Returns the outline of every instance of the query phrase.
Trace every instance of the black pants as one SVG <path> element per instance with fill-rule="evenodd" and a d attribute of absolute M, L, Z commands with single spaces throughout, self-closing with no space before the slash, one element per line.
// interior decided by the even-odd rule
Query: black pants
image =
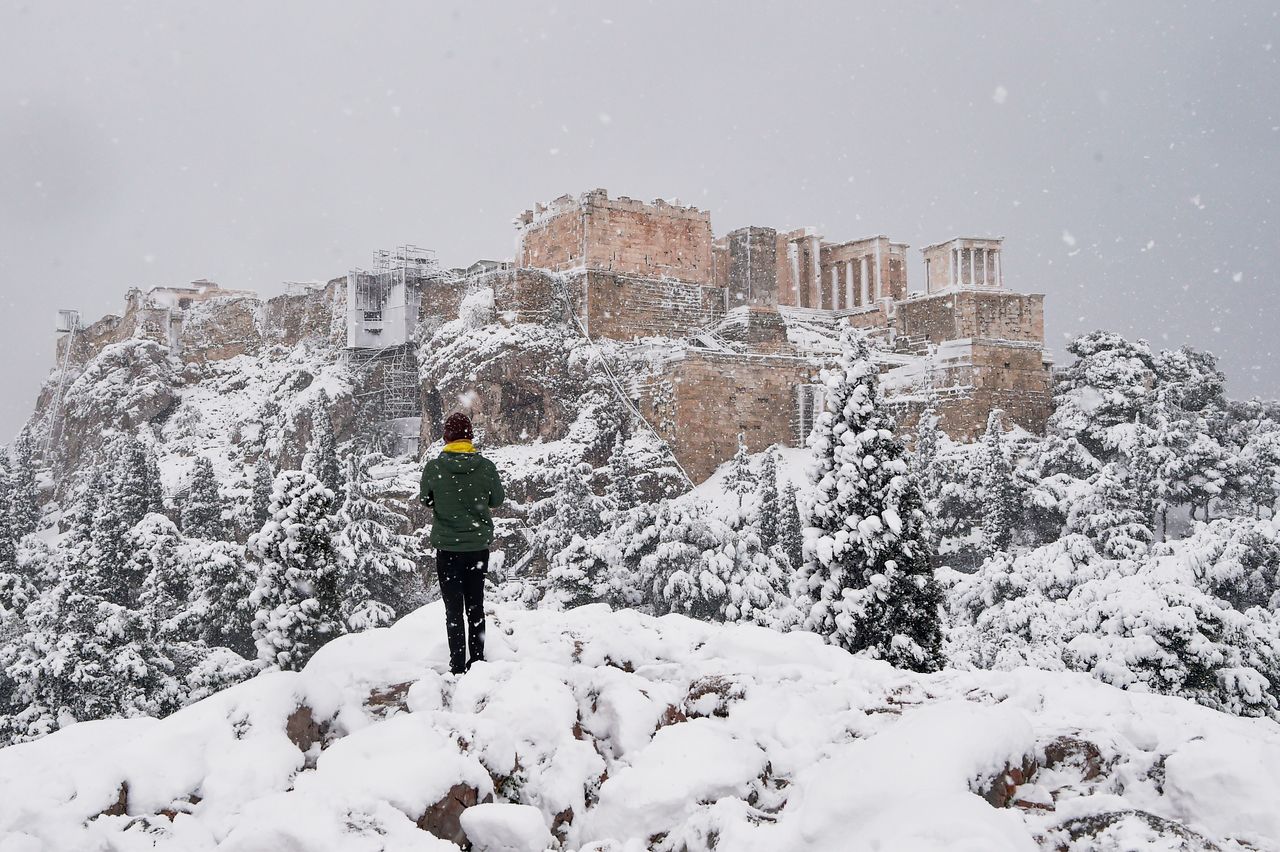
<path fill-rule="evenodd" d="M 439 584 L 445 609 L 451 671 L 456 674 L 464 672 L 473 662 L 484 660 L 485 620 L 483 601 L 484 584 L 489 555 L 488 550 L 459 552 L 438 550 L 436 555 Z M 464 618 L 467 629 L 464 634 Z"/>

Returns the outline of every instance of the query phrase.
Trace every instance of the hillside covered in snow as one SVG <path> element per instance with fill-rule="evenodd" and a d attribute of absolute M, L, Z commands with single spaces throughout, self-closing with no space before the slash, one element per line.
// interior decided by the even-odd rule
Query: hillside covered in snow
<path fill-rule="evenodd" d="M 1176 698 L 1125 692 L 1082 675 L 1033 671 L 910 673 L 827 646 L 814 634 L 705 623 L 674 615 L 657 618 L 597 605 L 562 613 L 499 608 L 491 613 L 490 662 L 456 679 L 447 674 L 440 604 L 430 604 L 387 628 L 332 641 L 301 671 L 263 675 L 159 720 L 145 718 L 89 722 L 0 753 L 0 849 L 28 852 L 108 850 L 449 850 L 464 842 L 483 852 L 514 850 L 841 850 L 1280 850 L 1280 730 L 1268 720 L 1234 718 Z"/>

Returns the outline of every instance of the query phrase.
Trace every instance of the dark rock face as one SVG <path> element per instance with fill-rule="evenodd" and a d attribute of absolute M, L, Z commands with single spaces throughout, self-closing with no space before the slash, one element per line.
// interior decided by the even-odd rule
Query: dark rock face
<path fill-rule="evenodd" d="M 995 808 L 1005 808 L 1013 804 L 1017 787 L 1028 782 L 1038 768 L 1035 758 L 1027 754 L 1021 764 L 1008 766 L 994 777 L 985 781 L 979 780 L 976 790 Z"/>
<path fill-rule="evenodd" d="M 314 745 L 323 742 L 325 731 L 324 727 L 316 721 L 311 708 L 304 705 L 297 708 L 286 720 L 286 736 L 303 752 L 309 752 Z"/>
<path fill-rule="evenodd" d="M 98 816 L 123 816 L 128 814 L 128 794 L 129 790 L 127 782 L 122 782 L 118 790 L 117 799 L 101 812 Z"/>
<path fill-rule="evenodd" d="M 1078 768 L 1085 782 L 1102 776 L 1103 760 L 1099 748 L 1093 743 L 1077 737 L 1064 735 L 1057 738 L 1045 747 L 1044 766 L 1051 769 L 1070 767 Z"/>
<path fill-rule="evenodd" d="M 106 436 L 113 432 L 132 433 L 142 426 L 163 423 L 178 403 L 177 390 L 181 382 L 164 346 L 149 340 L 133 339 L 107 347 L 85 366 L 84 370 L 65 390 L 62 413 L 54 429 L 53 447 L 60 452 L 64 470 L 82 469 L 85 460 L 101 449 Z M 31 421 L 41 429 L 48 412 L 37 410 Z"/>
<path fill-rule="evenodd" d="M 420 350 L 422 394 L 426 401 L 421 440 L 425 447 L 439 437 L 440 419 L 455 410 L 466 409 L 488 444 L 515 444 L 563 438 L 577 413 L 571 402 L 579 397 L 587 384 L 586 358 L 570 358 L 570 351 L 581 341 L 565 327 L 525 325 L 512 328 L 490 325 L 449 336 L 443 330 Z"/>
<path fill-rule="evenodd" d="M 377 715 L 388 715 L 398 710 L 407 710 L 407 695 L 413 684 L 409 682 L 404 682 L 371 691 L 364 704 Z"/>
<path fill-rule="evenodd" d="M 1042 848 L 1065 852 L 1109 852 L 1113 850 L 1140 848 L 1130 844 L 1139 838 L 1156 848 L 1185 852 L 1220 852 L 1220 846 L 1199 834 L 1173 821 L 1143 811 L 1124 810 L 1066 820 L 1042 838 Z"/>
<path fill-rule="evenodd" d="M 682 708 L 676 711 L 685 718 L 715 717 L 724 718 L 728 716 L 730 705 L 745 696 L 744 685 L 722 675 L 708 675 L 692 682 Z M 672 716 L 675 720 L 684 721 L 678 716 Z"/>
<path fill-rule="evenodd" d="M 417 821 L 418 827 L 441 839 L 455 843 L 465 850 L 469 850 L 471 845 L 460 823 L 461 814 L 468 808 L 480 803 L 479 790 L 461 782 L 452 786 L 442 799 L 427 808 L 425 812 Z M 491 801 L 493 796 L 486 796 L 484 801 Z"/>

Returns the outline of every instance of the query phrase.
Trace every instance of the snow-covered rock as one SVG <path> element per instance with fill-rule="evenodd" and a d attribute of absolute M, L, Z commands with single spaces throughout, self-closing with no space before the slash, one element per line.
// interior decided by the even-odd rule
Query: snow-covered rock
<path fill-rule="evenodd" d="M 594 605 L 561 613 L 499 608 L 490 615 L 489 661 L 456 678 L 447 674 L 442 608 L 432 603 L 387 628 L 339 638 L 320 650 L 303 671 L 264 674 L 158 721 L 144 718 L 80 723 L 35 742 L 0 750 L 0 849 L 46 852 L 101 850 L 447 850 L 464 837 L 477 850 L 712 850 L 969 850 L 1280 849 L 1280 724 L 1230 716 L 1178 698 L 1121 691 L 1082 674 L 1030 670 L 913 674 L 849 655 L 807 634 L 648 616 Z"/>

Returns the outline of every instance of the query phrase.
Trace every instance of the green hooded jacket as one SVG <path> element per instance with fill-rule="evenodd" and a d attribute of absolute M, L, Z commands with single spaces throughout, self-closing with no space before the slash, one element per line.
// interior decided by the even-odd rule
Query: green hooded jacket
<path fill-rule="evenodd" d="M 485 550 L 492 544 L 494 532 L 491 509 L 502 504 L 505 499 L 505 492 L 494 463 L 475 452 L 442 452 L 438 457 L 426 462 L 421 479 L 420 500 L 434 509 L 434 521 L 430 536 L 430 545 L 439 550 L 464 552 Z"/>

